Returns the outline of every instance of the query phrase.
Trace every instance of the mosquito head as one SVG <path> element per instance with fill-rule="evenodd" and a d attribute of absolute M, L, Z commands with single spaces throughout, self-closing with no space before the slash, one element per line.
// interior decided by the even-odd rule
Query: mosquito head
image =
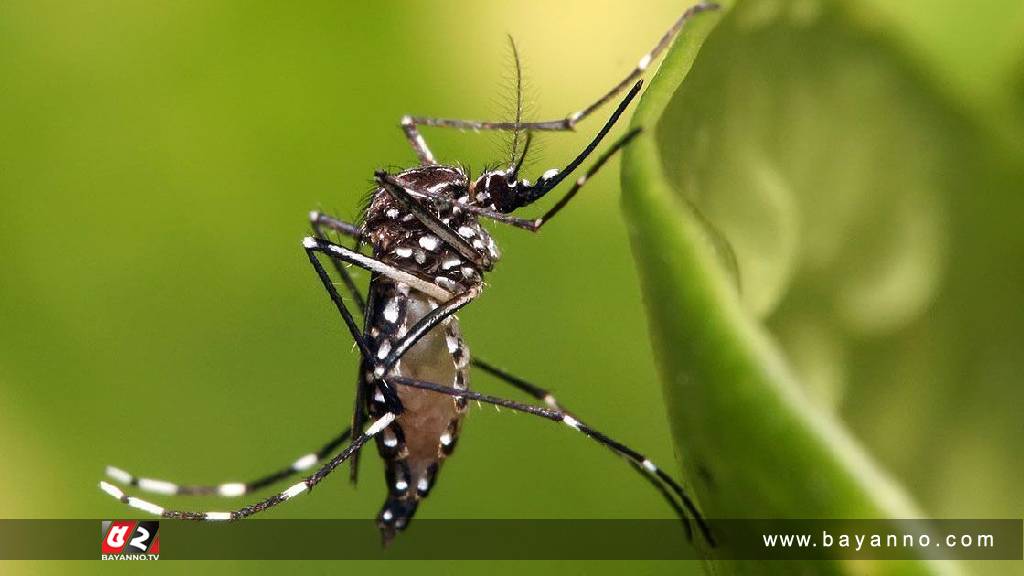
<path fill-rule="evenodd" d="M 472 188 L 477 204 L 504 213 L 509 213 L 521 207 L 528 205 L 541 197 L 557 183 L 559 171 L 555 169 L 547 170 L 535 184 L 527 179 L 518 179 L 516 167 L 508 169 L 484 171 L 474 182 Z"/>

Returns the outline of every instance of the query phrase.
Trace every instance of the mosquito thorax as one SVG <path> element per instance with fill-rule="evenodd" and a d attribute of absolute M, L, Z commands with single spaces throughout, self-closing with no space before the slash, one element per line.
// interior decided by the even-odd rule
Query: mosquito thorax
<path fill-rule="evenodd" d="M 491 268 L 480 268 L 442 240 L 382 187 L 375 190 L 363 218 L 363 230 L 377 257 L 394 266 L 434 283 L 451 292 L 461 291 L 481 282 L 483 273 Z M 471 197 L 468 177 L 460 167 L 432 165 L 413 168 L 398 173 L 394 176 L 407 185 L 439 198 L 416 198 L 417 202 L 430 211 L 453 232 L 464 239 L 491 263 L 500 258 L 500 252 L 492 237 L 480 224 L 476 215 L 463 209 L 462 206 L 476 204 Z"/>

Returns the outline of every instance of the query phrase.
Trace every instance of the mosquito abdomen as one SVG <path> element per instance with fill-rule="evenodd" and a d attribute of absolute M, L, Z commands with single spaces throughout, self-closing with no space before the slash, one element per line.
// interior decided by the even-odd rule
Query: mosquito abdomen
<path fill-rule="evenodd" d="M 408 387 L 399 387 L 396 391 L 405 411 L 377 437 L 378 450 L 385 462 L 385 473 L 388 495 L 378 517 L 379 526 L 386 542 L 409 524 L 421 499 L 427 496 L 435 483 L 441 463 L 454 450 L 466 404 L 465 400 Z M 388 375 L 440 383 L 462 389 L 468 387 L 469 352 L 462 340 L 457 319 L 453 318 L 431 330 L 404 354 Z M 439 305 L 433 298 L 381 277 L 373 281 L 371 301 L 373 324 L 371 344 L 378 355 L 382 349 L 385 356 L 393 340 Z M 369 393 L 371 414 L 384 413 L 383 396 L 376 389 Z"/>

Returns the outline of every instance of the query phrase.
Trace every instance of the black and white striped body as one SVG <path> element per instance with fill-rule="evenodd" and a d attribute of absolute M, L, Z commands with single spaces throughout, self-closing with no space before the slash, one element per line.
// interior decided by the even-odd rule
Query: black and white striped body
<path fill-rule="evenodd" d="M 378 451 L 385 462 L 388 496 L 377 519 L 386 539 L 405 527 L 415 512 L 418 502 L 431 491 L 443 460 L 455 449 L 467 400 L 407 387 L 396 389 L 404 411 L 376 437 Z M 363 226 L 377 259 L 455 294 L 481 284 L 483 271 L 435 235 L 382 188 L 376 191 L 364 215 Z M 364 329 L 371 358 L 363 362 L 359 385 L 370 417 L 377 419 L 386 414 L 385 396 L 376 383 L 375 368 L 386 359 L 396 342 L 405 337 L 409 328 L 444 302 L 383 274 L 373 274 L 370 284 Z M 468 389 L 470 353 L 461 336 L 457 318 L 453 316 L 418 340 L 383 377 L 398 376 L 442 384 L 458 389 Z M 458 169 L 443 166 L 425 166 L 399 173 L 401 180 L 464 204 L 471 202 L 467 177 Z M 492 239 L 472 215 L 453 205 L 424 199 L 419 202 L 478 250 L 497 260 L 498 254 Z"/>
<path fill-rule="evenodd" d="M 551 392 L 475 357 L 471 365 L 546 404 L 542 407 L 469 390 L 470 353 L 462 338 L 455 314 L 481 294 L 484 273 L 492 269 L 500 254 L 489 234 L 478 224 L 478 217 L 535 233 L 565 207 L 608 160 L 641 133 L 639 127 L 629 131 L 601 153 L 581 175 L 579 171 L 642 89 L 639 77 L 668 46 L 691 17 L 718 7 L 713 2 L 691 5 L 626 77 L 591 104 L 559 120 L 522 122 L 518 56 L 513 44 L 517 75 L 517 109 L 513 123 L 404 116 L 401 127 L 421 165 L 394 175 L 380 169 L 374 174 L 377 186 L 358 225 L 316 211 L 309 213 L 313 234 L 302 239 L 303 251 L 362 357 L 354 422 L 316 450 L 302 455 L 290 464 L 248 482 L 231 481 L 219 484 L 183 484 L 136 475 L 110 465 L 105 473 L 114 483 L 159 495 L 242 496 L 316 468 L 311 474 L 279 491 L 247 505 L 223 511 L 168 508 L 129 493 L 110 482 L 100 481 L 100 489 L 127 506 L 165 518 L 216 521 L 240 520 L 269 510 L 313 489 L 342 464 L 356 461 L 363 447 L 374 439 L 385 462 L 387 498 L 377 520 L 386 542 L 408 525 L 420 501 L 433 489 L 442 462 L 453 452 L 469 399 L 555 421 L 620 455 L 659 491 L 689 530 L 692 517 L 710 546 L 715 544 L 708 525 L 683 486 L 641 453 L 603 433 L 564 410 Z M 439 165 L 418 128 L 425 126 L 466 130 L 496 130 L 514 133 L 509 163 L 481 172 L 472 182 L 461 168 Z M 546 170 L 533 182 L 519 175 L 534 131 L 572 131 L 579 122 L 624 91 L 626 95 L 587 146 L 563 167 Z M 516 217 L 511 213 L 542 199 L 564 181 L 570 186 L 540 217 Z M 365 303 L 363 326 L 359 325 L 321 258 L 329 260 L 351 301 Z M 372 273 L 365 300 L 347 267 L 355 266 Z M 341 243 L 330 241 L 326 231 L 342 236 Z M 525 134 L 521 151 L 517 145 L 519 134 Z M 345 238 L 356 241 L 353 247 L 344 246 Z M 372 256 L 363 252 L 369 244 Z"/>

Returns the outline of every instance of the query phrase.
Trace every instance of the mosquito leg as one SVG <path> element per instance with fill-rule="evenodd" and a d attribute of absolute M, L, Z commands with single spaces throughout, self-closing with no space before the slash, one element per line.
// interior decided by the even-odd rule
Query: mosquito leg
<path fill-rule="evenodd" d="M 184 485 L 156 479 L 135 476 L 112 465 L 106 468 L 106 476 L 123 485 L 137 487 L 144 492 L 168 495 L 214 495 L 226 497 L 241 496 L 274 484 L 299 472 L 307 470 L 328 456 L 350 437 L 351 428 L 347 428 L 340 434 L 323 445 L 319 450 L 304 455 L 294 461 L 291 465 L 248 482 L 233 482 L 216 485 Z"/>
<path fill-rule="evenodd" d="M 315 236 L 321 240 L 327 240 L 324 229 L 334 231 L 351 237 L 359 241 L 362 241 L 362 232 L 360 227 L 354 224 L 343 221 L 332 216 L 318 211 L 311 211 L 309 215 L 310 224 Z M 342 280 L 350 296 L 356 304 L 356 308 L 363 312 L 365 308 L 365 303 L 362 295 L 349 272 L 342 263 L 332 259 L 331 261 L 336 271 Z M 358 246 L 355 251 L 359 251 Z"/>
<path fill-rule="evenodd" d="M 578 192 L 611 158 L 640 133 L 640 129 L 636 128 L 628 132 L 611 145 L 573 185 L 559 201 L 541 217 L 532 219 L 514 217 L 498 211 L 467 204 L 457 204 L 461 210 L 533 232 L 537 231 L 575 197 Z M 640 87 L 639 82 L 623 100 L 596 136 L 580 154 L 561 171 L 548 178 L 542 178 L 534 185 L 517 186 L 517 197 L 510 201 L 511 209 L 527 205 L 541 198 L 545 195 L 579 166 L 592 153 L 618 120 L 632 99 L 638 94 Z M 428 198 L 455 206 L 455 201 L 428 192 L 407 187 L 397 180 L 385 174 L 378 173 L 378 180 L 393 185 L 394 189 L 400 189 L 410 196 Z"/>
<path fill-rule="evenodd" d="M 523 379 L 509 373 L 489 363 L 474 356 L 471 361 L 472 365 L 486 372 L 539 400 L 555 410 L 571 415 L 572 413 L 562 406 L 549 390 L 539 387 Z M 631 466 L 656 488 L 664 497 L 669 504 L 680 517 L 686 518 L 685 512 L 663 483 L 656 478 L 651 476 L 643 467 L 630 460 Z M 689 523 L 684 523 L 688 536 L 692 538 L 692 530 Z"/>
<path fill-rule="evenodd" d="M 369 428 L 354 439 L 351 444 L 321 467 L 317 472 L 283 491 L 254 504 L 229 512 L 205 512 L 170 510 L 146 500 L 125 494 L 120 488 L 104 481 L 100 482 L 99 487 L 109 495 L 134 508 L 165 518 L 211 521 L 235 520 L 248 517 L 274 507 L 296 496 L 313 488 L 340 465 L 361 449 L 370 439 L 393 422 L 396 414 L 389 412 L 374 422 Z"/>
<path fill-rule="evenodd" d="M 635 82 L 658 56 L 667 48 L 689 20 L 699 13 L 719 9 L 717 3 L 703 2 L 694 5 L 685 10 L 672 26 L 659 40 L 652 50 L 641 57 L 637 64 L 624 78 L 598 99 L 582 109 L 569 115 L 562 119 L 537 122 L 495 122 L 409 116 L 403 117 L 402 125 L 407 137 L 424 163 L 435 163 L 416 127 L 425 126 L 452 128 L 462 130 L 491 130 L 512 131 L 516 130 L 537 131 L 572 131 L 577 123 L 587 117 Z"/>
<path fill-rule="evenodd" d="M 415 289 L 442 302 L 448 300 L 452 297 L 452 293 L 435 284 L 425 281 L 414 275 L 394 267 L 374 258 L 349 249 L 331 242 L 313 237 L 306 237 L 303 241 L 303 246 L 313 259 L 317 251 L 329 256 L 358 266 L 369 271 L 378 273 L 388 277 L 397 282 L 406 284 Z M 329 277 L 325 280 L 329 283 Z"/>
<path fill-rule="evenodd" d="M 364 357 L 369 357 L 369 353 L 361 331 L 327 273 L 315 253 L 325 244 L 339 249 L 332 251 L 334 255 L 346 261 L 356 260 L 349 253 L 363 257 L 357 253 L 333 244 L 312 237 L 308 237 L 302 242 L 310 262 L 339 312 Z"/>
<path fill-rule="evenodd" d="M 324 229 L 331 230 L 355 238 L 357 242 L 354 251 L 359 252 L 363 237 L 361 228 L 356 225 L 317 211 L 311 211 L 309 216 L 311 226 L 315 236 L 322 241 L 327 241 Z M 349 295 L 360 312 L 365 312 L 366 304 L 364 297 L 356 285 L 349 271 L 341 260 L 331 258 L 331 263 L 343 282 Z M 365 422 L 362 378 L 357 382 L 351 429 L 361 429 Z M 350 460 L 350 481 L 353 485 L 357 483 L 358 475 L 358 467 L 361 453 L 356 453 Z"/>
<path fill-rule="evenodd" d="M 392 376 L 385 379 L 393 384 L 428 390 L 455 397 L 459 397 L 496 405 L 516 411 L 532 414 L 553 421 L 562 423 L 604 446 L 623 457 L 638 469 L 646 473 L 651 479 L 664 483 L 681 500 L 682 504 L 696 522 L 706 540 L 713 546 L 714 540 L 704 519 L 682 486 L 650 460 L 638 452 L 600 432 L 563 411 L 540 407 L 482 394 L 473 391 L 458 389 L 433 383 L 397 376 Z M 689 521 L 684 515 L 683 522 Z"/>
<path fill-rule="evenodd" d="M 570 413 L 560 405 L 554 395 L 548 390 L 537 386 L 525 380 L 511 374 L 489 363 L 474 356 L 471 360 L 472 365 L 491 375 L 524 392 L 535 399 L 543 402 L 548 406 L 553 409 L 568 413 Z"/>
<path fill-rule="evenodd" d="M 310 223 L 315 232 L 320 233 L 325 229 L 331 230 L 353 238 L 360 241 L 363 237 L 362 230 L 358 225 L 341 220 L 330 215 L 322 213 L 318 211 L 311 211 L 309 214 Z"/>
<path fill-rule="evenodd" d="M 401 118 L 401 126 L 408 141 L 416 153 L 421 165 L 432 165 L 437 163 L 425 140 L 419 131 L 417 125 L 421 123 L 417 118 L 408 115 Z"/>

